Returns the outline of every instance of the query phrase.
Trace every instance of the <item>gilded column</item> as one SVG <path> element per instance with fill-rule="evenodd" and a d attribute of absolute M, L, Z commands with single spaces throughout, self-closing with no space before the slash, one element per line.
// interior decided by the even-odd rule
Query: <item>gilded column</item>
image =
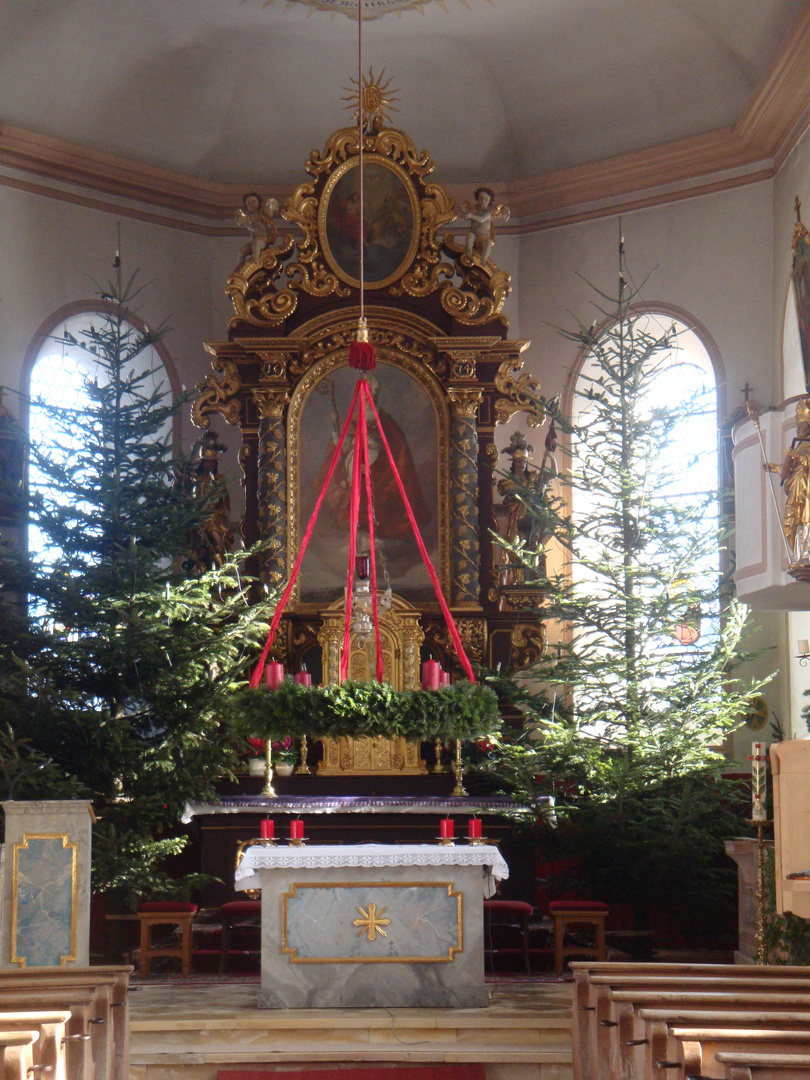
<path fill-rule="evenodd" d="M 482 390 L 469 388 L 450 388 L 448 392 L 452 417 L 451 444 L 451 543 L 451 604 L 477 604 L 479 600 L 479 575 L 480 567 L 478 499 L 478 445 L 476 415 L 483 398 Z"/>
<path fill-rule="evenodd" d="M 287 578 L 287 460 L 284 416 L 290 396 L 285 389 L 253 389 L 253 398 L 256 404 L 259 417 L 258 446 L 258 482 L 257 487 L 259 538 L 270 542 L 262 557 L 262 579 L 272 588 L 280 588 Z"/>

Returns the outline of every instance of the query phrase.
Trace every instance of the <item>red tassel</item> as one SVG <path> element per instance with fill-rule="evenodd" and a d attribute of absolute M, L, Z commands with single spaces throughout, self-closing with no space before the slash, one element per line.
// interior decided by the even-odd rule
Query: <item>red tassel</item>
<path fill-rule="evenodd" d="M 356 340 L 350 343 L 348 357 L 348 363 L 350 367 L 363 372 L 373 371 L 376 367 L 377 362 L 374 347 L 369 342 Z"/>

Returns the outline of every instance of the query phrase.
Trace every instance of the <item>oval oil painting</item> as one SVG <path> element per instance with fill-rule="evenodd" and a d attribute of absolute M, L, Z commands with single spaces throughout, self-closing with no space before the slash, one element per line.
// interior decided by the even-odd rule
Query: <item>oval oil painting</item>
<path fill-rule="evenodd" d="M 343 281 L 358 288 L 360 278 L 360 246 L 362 241 L 364 260 L 364 283 L 368 288 L 384 288 L 403 274 L 415 255 L 419 238 L 419 207 L 415 191 L 407 178 L 396 165 L 377 155 L 366 155 L 363 169 L 364 191 L 364 213 L 360 208 L 360 176 L 357 157 L 348 160 L 332 174 L 324 189 L 319 212 L 320 242 L 328 263 Z"/>

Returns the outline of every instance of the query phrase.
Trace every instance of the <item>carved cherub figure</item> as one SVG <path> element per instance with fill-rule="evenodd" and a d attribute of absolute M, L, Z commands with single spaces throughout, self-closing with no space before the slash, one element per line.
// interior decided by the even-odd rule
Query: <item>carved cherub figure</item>
<path fill-rule="evenodd" d="M 235 219 L 238 225 L 250 233 L 250 241 L 240 248 L 240 267 L 249 259 L 257 261 L 264 250 L 277 242 L 277 230 L 273 219 L 279 208 L 277 200 L 273 198 L 262 199 L 256 192 L 250 192 L 243 197 L 243 208 L 236 210 Z"/>
<path fill-rule="evenodd" d="M 463 202 L 461 209 L 463 215 L 469 219 L 470 227 L 466 234 L 465 243 L 465 254 L 472 259 L 474 251 L 478 252 L 482 265 L 488 261 L 495 238 L 495 230 L 494 226 L 496 221 L 505 222 L 509 220 L 510 210 L 506 205 L 493 205 L 496 194 L 488 187 L 478 187 L 474 193 L 475 203 Z"/>

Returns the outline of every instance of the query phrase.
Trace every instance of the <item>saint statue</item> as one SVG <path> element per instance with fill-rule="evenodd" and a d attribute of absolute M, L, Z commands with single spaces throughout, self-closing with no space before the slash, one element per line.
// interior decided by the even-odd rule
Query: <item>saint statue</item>
<path fill-rule="evenodd" d="M 784 452 L 782 467 L 768 462 L 765 467 L 768 471 L 780 473 L 781 483 L 785 490 L 784 532 L 795 564 L 810 565 L 810 396 L 799 400 L 796 409 L 796 434 L 789 449 Z"/>

